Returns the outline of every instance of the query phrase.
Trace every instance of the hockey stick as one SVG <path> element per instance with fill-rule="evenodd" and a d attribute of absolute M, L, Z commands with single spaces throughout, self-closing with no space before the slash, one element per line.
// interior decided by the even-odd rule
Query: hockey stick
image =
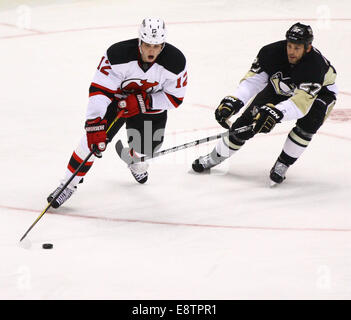
<path fill-rule="evenodd" d="M 130 155 L 129 148 L 124 148 L 121 140 L 117 140 L 115 147 L 117 153 L 122 160 L 128 164 L 138 163 L 161 156 L 167 154 L 171 153 L 191 147 L 204 143 L 219 139 L 228 136 L 248 131 L 253 129 L 254 125 L 248 125 L 250 126 L 245 126 L 235 129 L 229 133 L 229 131 L 219 134 L 211 136 L 197 140 L 173 147 L 157 152 L 152 155 L 148 155 L 138 158 L 134 158 Z"/>
<path fill-rule="evenodd" d="M 90 158 L 96 150 L 95 145 L 93 149 L 78 167 L 72 175 L 63 186 L 60 191 L 51 201 L 47 206 L 41 213 L 20 239 L 20 243 L 23 240 L 32 229 L 48 210 L 52 205 L 52 204 L 61 194 L 69 184 L 76 176 L 80 170 L 86 163 Z M 114 120 L 106 131 L 107 134 L 109 131 L 116 122 L 121 116 L 123 114 L 124 110 L 123 110 L 119 112 Z"/>

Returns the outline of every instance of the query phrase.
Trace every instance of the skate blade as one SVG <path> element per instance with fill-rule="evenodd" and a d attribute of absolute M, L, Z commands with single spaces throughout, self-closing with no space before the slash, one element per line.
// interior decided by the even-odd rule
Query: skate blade
<path fill-rule="evenodd" d="M 272 188 L 276 187 L 278 184 L 279 183 L 273 182 L 275 181 L 270 180 L 269 187 Z"/>
<path fill-rule="evenodd" d="M 192 169 L 191 168 L 188 172 L 189 174 L 200 175 L 207 175 L 211 174 L 211 169 L 207 169 L 201 172 L 198 172 Z"/>

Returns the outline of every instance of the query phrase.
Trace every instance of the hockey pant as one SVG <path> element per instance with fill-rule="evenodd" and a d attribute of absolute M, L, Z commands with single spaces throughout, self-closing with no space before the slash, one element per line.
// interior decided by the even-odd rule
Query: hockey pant
<path fill-rule="evenodd" d="M 156 114 L 140 114 L 130 118 L 121 118 L 116 121 L 107 134 L 108 141 L 111 142 L 114 137 L 124 124 L 126 124 L 128 142 L 130 147 L 138 154 L 145 155 L 151 154 L 160 148 L 164 139 L 164 133 L 167 120 L 167 111 Z M 68 163 L 64 179 L 61 181 L 64 182 L 68 180 L 91 151 L 88 147 L 86 133 L 81 138 Z M 89 160 L 80 170 L 70 184 L 72 188 L 77 185 L 91 168 L 96 157 L 92 155 Z M 107 128 L 113 122 L 117 115 L 117 108 L 114 102 L 108 106 L 107 111 L 104 117 L 107 121 Z"/>

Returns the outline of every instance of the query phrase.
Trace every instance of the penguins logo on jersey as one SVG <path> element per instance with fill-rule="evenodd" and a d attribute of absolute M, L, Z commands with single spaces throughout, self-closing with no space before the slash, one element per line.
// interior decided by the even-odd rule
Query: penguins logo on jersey
<path fill-rule="evenodd" d="M 154 89 L 154 87 L 160 84 L 156 81 L 152 83 L 147 81 L 146 79 L 138 79 L 134 78 L 136 79 L 128 79 L 122 82 L 121 85 L 120 90 L 117 91 L 117 93 L 125 93 L 123 94 L 138 93 L 143 92 L 152 93 Z"/>
<path fill-rule="evenodd" d="M 282 72 L 279 71 L 270 77 L 270 81 L 273 86 L 275 90 L 276 94 L 286 96 L 292 96 L 296 87 L 295 85 L 291 83 L 291 78 L 289 77 L 285 77 L 284 79 Z"/>

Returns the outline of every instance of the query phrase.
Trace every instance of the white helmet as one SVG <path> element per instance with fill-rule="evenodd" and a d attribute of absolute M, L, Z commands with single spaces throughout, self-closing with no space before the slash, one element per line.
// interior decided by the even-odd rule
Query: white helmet
<path fill-rule="evenodd" d="M 166 30 L 164 21 L 160 18 L 158 18 L 146 17 L 142 22 L 139 29 L 139 45 L 140 45 L 142 41 L 149 44 L 161 44 L 165 43 L 166 39 Z"/>

